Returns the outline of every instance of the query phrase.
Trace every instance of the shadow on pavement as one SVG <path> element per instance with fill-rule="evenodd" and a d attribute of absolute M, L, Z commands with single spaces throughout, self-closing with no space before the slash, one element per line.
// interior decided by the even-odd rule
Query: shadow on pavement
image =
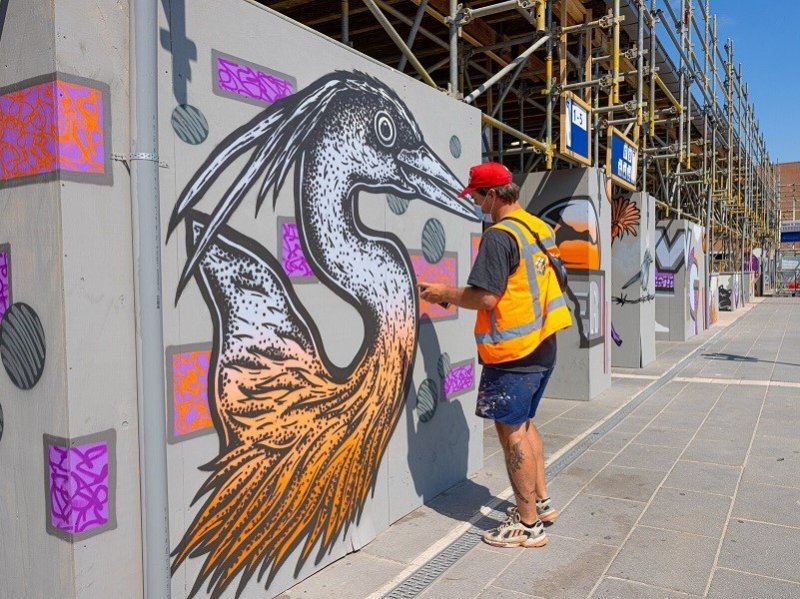
<path fill-rule="evenodd" d="M 758 362 L 789 366 L 800 367 L 800 364 L 777 361 L 762 360 L 749 356 L 744 356 L 736 354 L 714 352 L 710 353 L 704 353 L 700 356 L 713 360 L 737 361 L 739 362 L 756 363 Z"/>

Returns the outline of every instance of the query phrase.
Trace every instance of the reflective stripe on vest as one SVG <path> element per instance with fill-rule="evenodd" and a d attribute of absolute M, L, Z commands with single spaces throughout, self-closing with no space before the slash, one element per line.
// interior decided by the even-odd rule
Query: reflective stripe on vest
<path fill-rule="evenodd" d="M 523 337 L 540 328 L 543 321 L 539 301 L 533 301 L 534 320 L 510 329 L 501 330 L 497 327 L 495 311 L 490 312 L 491 333 L 475 334 L 476 342 L 484 344 L 510 340 Z M 533 257 L 540 249 L 536 244 L 529 241 L 518 224 L 510 220 L 503 220 L 502 224 L 513 230 L 516 235 L 520 249 L 520 260 L 525 259 L 528 284 L 532 298 L 537 298 L 539 294 L 539 287 Z M 552 238 L 546 238 L 553 246 Z"/>
<path fill-rule="evenodd" d="M 547 310 L 548 313 L 560 307 L 566 307 L 567 305 L 566 300 L 564 295 L 562 295 L 552 300 L 548 303 Z"/>

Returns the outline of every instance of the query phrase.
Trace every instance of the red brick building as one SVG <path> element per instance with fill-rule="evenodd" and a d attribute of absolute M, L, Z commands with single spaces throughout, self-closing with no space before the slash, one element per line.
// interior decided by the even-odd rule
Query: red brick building
<path fill-rule="evenodd" d="M 793 220 L 800 220 L 800 162 L 778 163 L 778 170 L 780 181 L 780 192 L 781 220 L 783 223 Z M 779 247 L 783 249 L 795 248 L 800 250 L 800 242 L 792 243 L 781 243 Z"/>

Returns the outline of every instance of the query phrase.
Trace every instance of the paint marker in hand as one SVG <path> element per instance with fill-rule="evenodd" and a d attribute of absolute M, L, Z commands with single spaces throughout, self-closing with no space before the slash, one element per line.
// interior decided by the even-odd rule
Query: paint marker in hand
<path fill-rule="evenodd" d="M 427 287 L 425 283 L 418 283 L 418 287 L 421 295 L 427 288 Z M 449 309 L 451 303 L 447 302 L 437 302 L 438 305 L 445 309 Z"/>

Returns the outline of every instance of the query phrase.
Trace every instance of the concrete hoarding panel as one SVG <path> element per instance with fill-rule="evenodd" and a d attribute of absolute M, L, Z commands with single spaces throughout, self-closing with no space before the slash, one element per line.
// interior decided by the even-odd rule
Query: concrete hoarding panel
<path fill-rule="evenodd" d="M 0 88 L 47 73 L 55 71 L 55 16 L 50 3 L 44 6 L 39 3 L 19 2 L 4 0 L 0 4 L 0 49 L 2 47 L 3 67 L 0 71 Z M 35 45 L 35 51 L 31 50 Z"/>
<path fill-rule="evenodd" d="M 719 314 L 720 306 L 719 281 L 719 275 L 716 273 L 712 273 L 709 278 L 709 288 L 707 293 L 708 301 L 708 328 L 717 322 Z"/>
<path fill-rule="evenodd" d="M 656 358 L 655 343 L 655 199 L 651 196 L 639 193 L 616 195 L 612 200 L 612 230 L 611 323 L 613 328 L 612 337 L 612 366 L 631 367 L 643 367 Z"/>
<path fill-rule="evenodd" d="M 105 158 L 76 160 L 68 180 L 61 183 L 65 312 L 67 316 L 66 342 L 70 413 L 69 435 L 71 439 L 102 437 L 111 433 L 116 441 L 107 448 L 116 455 L 109 455 L 110 478 L 115 484 L 113 495 L 116 520 L 114 529 L 75 544 L 76 588 L 97 597 L 118 595 L 120 588 L 134 594 L 142 593 L 140 490 L 134 284 L 133 225 L 128 171 L 122 162 L 109 160 L 111 153 L 126 153 L 130 147 L 129 126 L 129 68 L 126 44 L 129 37 L 128 5 L 110 1 L 77 0 L 66 5 L 56 2 L 56 64 L 59 72 L 74 74 L 86 90 L 108 90 L 107 100 L 98 98 L 98 121 L 89 120 L 84 126 L 91 134 L 95 152 Z M 87 111 L 94 96 L 85 91 L 76 105 Z M 98 23 L 102 24 L 103 35 L 98 35 Z"/>
<path fill-rule="evenodd" d="M 13 299 L 0 330 L 16 326 L 15 307 L 29 306 L 32 312 L 19 311 L 19 316 L 34 315 L 42 334 L 27 339 L 41 367 L 41 378 L 16 378 L 12 359 L 3 363 L 12 372 L 0 372 L 0 395 L 5 424 L 0 444 L 0 463 L 4 464 L 5 484 L 0 487 L 0 512 L 6 537 L 25 540 L 6 544 L 0 558 L 4 597 L 109 597 L 123 589 L 134 596 L 142 593 L 132 255 L 129 180 L 122 165 L 110 163 L 111 148 L 128 148 L 127 9 L 117 3 L 76 1 L 67 7 L 14 2 L 2 3 L 0 55 L 10 58 L 0 76 L 4 123 L 0 137 L 15 150 L 3 156 L 0 178 L 0 242 L 13 266 L 8 278 Z M 97 36 L 97 22 L 103 22 L 104 36 Z"/>
<path fill-rule="evenodd" d="M 734 311 L 744 306 L 742 285 L 743 281 L 742 272 L 722 272 L 718 274 L 717 286 L 717 290 L 719 297 L 719 309 L 723 311 Z"/>
<path fill-rule="evenodd" d="M 659 221 L 656 226 L 656 339 L 684 341 L 698 334 L 706 326 L 704 317 L 706 297 L 704 279 L 704 228 L 690 221 L 675 219 Z"/>
<path fill-rule="evenodd" d="M 166 42 L 160 53 L 160 154 L 170 167 L 161 177 L 162 229 L 170 230 L 170 215 L 183 198 L 191 210 L 179 210 L 164 248 L 163 285 L 167 297 L 177 294 L 185 264 L 231 185 L 243 185 L 242 204 L 211 237 L 176 304 L 165 305 L 164 336 L 180 397 L 167 396 L 178 408 L 168 451 L 171 550 L 176 551 L 173 596 L 182 596 L 210 580 L 199 574 L 205 562 L 217 588 L 229 594 L 264 564 L 266 572 L 244 583 L 242 597 L 272 596 L 351 550 L 361 547 L 395 520 L 481 467 L 482 423 L 473 415 L 477 372 L 474 362 L 473 312 L 417 303 L 414 279 L 464 285 L 470 267 L 472 236 L 481 230 L 470 207 L 459 208 L 434 182 L 449 179 L 453 187 L 461 186 L 470 165 L 480 161 L 480 112 L 267 10 L 246 2 L 229 0 L 211 5 L 172 3 L 170 14 L 160 16 Z M 186 556 L 206 543 L 198 526 L 210 526 L 218 537 L 207 547 L 222 554 Z M 267 199 L 256 213 L 258 191 L 266 180 Z M 203 471 L 198 468 L 217 459 L 232 465 Z M 183 192 L 198 181 L 197 204 Z M 246 532 L 234 525 L 238 516 L 249 524 Z M 209 165 L 214 172 L 207 181 L 199 173 Z M 199 375 L 208 377 L 208 385 L 193 385 Z M 238 138 L 251 128 L 254 142 Z M 243 559 L 232 564 L 226 558 L 234 553 Z M 248 167 L 254 164 L 251 190 Z"/>
<path fill-rule="evenodd" d="M 521 187 L 521 202 L 528 211 L 542 218 L 553 226 L 561 254 L 570 270 L 569 279 L 568 303 L 573 314 L 574 326 L 558 333 L 558 352 L 557 365 L 546 392 L 547 397 L 584 400 L 591 399 L 610 386 L 610 352 L 611 240 L 611 205 L 606 195 L 604 177 L 598 169 L 588 168 L 530 174 L 517 180 Z"/>

